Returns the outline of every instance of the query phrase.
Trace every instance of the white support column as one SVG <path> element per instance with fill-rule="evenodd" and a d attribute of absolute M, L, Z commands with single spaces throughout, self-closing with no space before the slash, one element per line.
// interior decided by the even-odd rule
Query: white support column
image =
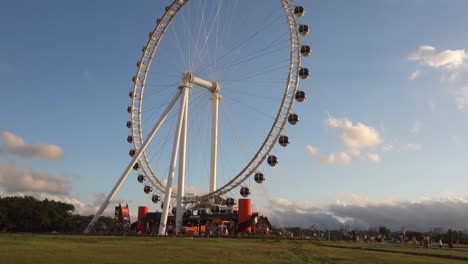
<path fill-rule="evenodd" d="M 179 167 L 178 187 L 177 191 L 176 222 L 176 229 L 177 235 L 181 233 L 181 231 L 183 224 L 183 214 L 184 216 L 183 208 L 184 186 L 185 179 L 186 157 L 187 130 L 188 126 L 188 115 L 189 97 L 190 93 L 188 91 L 187 93 L 184 110 L 183 119 L 181 139 L 179 159 Z"/>
<path fill-rule="evenodd" d="M 159 234 L 160 236 L 164 236 L 166 234 L 167 218 L 169 213 L 169 209 L 172 192 L 172 184 L 175 172 L 181 136 L 182 129 L 184 118 L 184 114 L 186 103 L 187 98 L 190 85 L 187 84 L 178 88 L 182 90 L 182 97 L 180 103 L 180 107 L 176 132 L 172 152 L 171 163 L 169 169 L 168 177 L 166 185 L 165 197 L 163 206 L 164 206 L 161 218 L 160 217 Z"/>
<path fill-rule="evenodd" d="M 98 210 L 91 221 L 83 232 L 87 235 L 92 229 L 99 218 L 107 207 L 113 197 L 120 188 L 123 182 L 127 177 L 134 165 L 138 160 L 149 144 L 166 118 L 169 112 L 172 108 L 179 97 L 181 93 L 180 88 L 176 94 L 171 101 L 160 118 L 156 123 L 150 133 L 146 139 L 143 143 L 140 149 L 138 149 L 135 155 L 132 160 L 124 171 L 119 179 Z"/>
<path fill-rule="evenodd" d="M 219 88 L 215 87 L 215 88 L 212 92 L 212 113 L 211 136 L 211 151 L 210 174 L 210 181 L 209 192 L 214 192 L 216 189 L 217 165 L 217 154 L 218 132 L 218 115 L 219 101 L 221 96 L 219 92 Z"/>

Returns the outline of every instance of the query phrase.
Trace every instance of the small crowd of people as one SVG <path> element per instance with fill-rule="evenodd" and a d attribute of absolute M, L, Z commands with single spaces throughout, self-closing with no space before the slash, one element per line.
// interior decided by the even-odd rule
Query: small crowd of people
<path fill-rule="evenodd" d="M 422 237 L 418 242 L 414 236 L 412 240 L 415 246 L 419 241 L 419 246 L 422 248 L 435 248 L 437 247 L 441 249 L 445 247 L 442 239 L 434 241 L 430 236 L 427 235 Z M 351 237 L 351 241 L 357 243 L 363 242 L 365 243 L 384 242 L 384 237 L 379 234 L 378 236 L 369 236 L 365 234 L 361 237 L 354 233 Z M 398 240 L 394 240 L 395 243 L 399 243 L 403 245 L 409 245 L 410 239 L 404 235 L 400 235 Z M 447 247 L 450 249 L 454 249 L 454 244 L 453 239 L 449 238 L 447 242 Z"/>
<path fill-rule="evenodd" d="M 424 236 L 420 241 L 420 247 L 423 248 L 433 248 L 433 242 L 431 237 L 429 236 Z M 447 244 L 449 249 L 453 249 L 454 248 L 453 241 L 450 237 Z M 438 244 L 438 248 L 443 248 L 443 243 L 442 239 L 439 239 Z"/>

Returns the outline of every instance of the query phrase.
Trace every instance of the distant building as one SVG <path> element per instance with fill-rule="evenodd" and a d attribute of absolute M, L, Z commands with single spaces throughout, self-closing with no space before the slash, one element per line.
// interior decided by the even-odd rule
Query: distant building
<path fill-rule="evenodd" d="M 257 223 L 253 226 L 253 233 L 256 235 L 270 235 L 273 231 L 273 230 L 272 226 L 267 217 L 260 215 L 259 215 L 257 219 Z"/>

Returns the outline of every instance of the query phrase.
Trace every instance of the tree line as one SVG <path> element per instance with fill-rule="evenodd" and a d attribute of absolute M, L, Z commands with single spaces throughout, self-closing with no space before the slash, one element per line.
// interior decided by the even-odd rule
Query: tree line
<path fill-rule="evenodd" d="M 82 216 L 78 214 L 73 214 L 75 207 L 71 204 L 47 199 L 40 201 L 31 196 L 26 196 L 22 197 L 0 197 L 0 231 L 13 232 L 40 232 L 77 233 L 82 233 L 86 226 L 91 220 L 92 216 Z M 101 217 L 97 223 L 94 230 L 98 231 L 108 229 L 113 223 L 113 219 L 109 217 Z"/>

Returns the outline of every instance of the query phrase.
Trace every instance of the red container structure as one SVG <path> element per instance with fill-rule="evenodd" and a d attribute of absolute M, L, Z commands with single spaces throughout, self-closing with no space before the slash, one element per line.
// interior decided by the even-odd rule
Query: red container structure
<path fill-rule="evenodd" d="M 139 206 L 138 211 L 137 230 L 135 231 L 139 232 L 146 233 L 146 229 L 147 225 L 145 219 L 149 209 L 145 206 Z"/>
<path fill-rule="evenodd" d="M 124 225 L 129 225 L 131 221 L 130 218 L 130 214 L 128 204 L 124 207 L 119 203 L 119 206 L 115 206 L 114 219 L 114 223 L 118 223 Z"/>
<path fill-rule="evenodd" d="M 244 233 L 250 233 L 251 231 L 252 211 L 252 206 L 251 199 L 239 199 L 238 202 L 238 224 L 239 230 L 237 231 Z"/>

